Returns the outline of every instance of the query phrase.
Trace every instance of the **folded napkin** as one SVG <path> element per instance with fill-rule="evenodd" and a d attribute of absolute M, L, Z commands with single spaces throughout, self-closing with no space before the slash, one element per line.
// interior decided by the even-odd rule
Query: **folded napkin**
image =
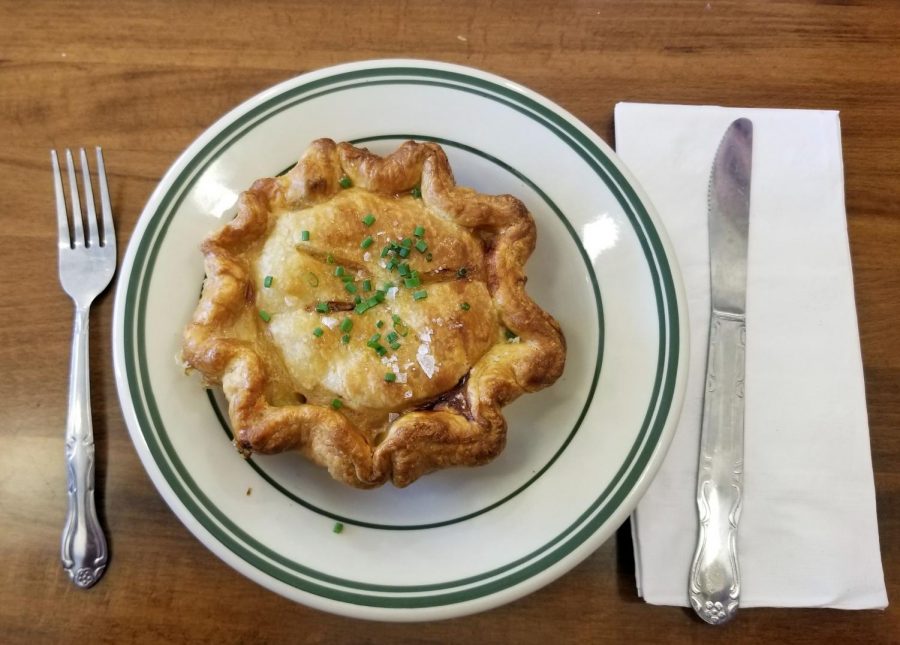
<path fill-rule="evenodd" d="M 710 307 L 707 220 L 707 192 L 714 153 L 728 125 L 739 116 L 753 120 L 754 134 L 748 267 L 745 425 L 744 500 L 738 535 L 742 606 L 884 608 L 887 602 L 880 554 L 863 377 L 844 204 L 842 155 L 838 112 L 825 111 L 754 109 L 619 103 L 615 109 L 616 150 L 650 196 L 671 238 L 684 278 L 689 312 L 691 346 L 687 392 L 677 431 L 663 465 L 632 518 L 638 592 L 650 603 L 688 606 L 687 585 L 697 532 L 695 493 Z"/>

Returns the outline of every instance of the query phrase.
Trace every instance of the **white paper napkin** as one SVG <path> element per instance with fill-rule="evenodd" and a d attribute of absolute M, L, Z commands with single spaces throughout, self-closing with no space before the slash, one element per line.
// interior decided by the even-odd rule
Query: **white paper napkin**
<path fill-rule="evenodd" d="M 880 554 L 863 377 L 844 204 L 842 155 L 838 112 L 828 111 L 754 109 L 618 103 L 615 112 L 616 150 L 649 194 L 672 240 L 685 280 L 691 331 L 690 367 L 685 402 L 676 434 L 662 468 L 632 517 L 638 591 L 649 603 L 688 606 L 687 587 L 697 530 L 695 492 L 709 316 L 707 195 L 711 164 L 725 129 L 735 118 L 746 117 L 753 121 L 754 137 L 748 265 L 744 483 L 745 495 L 738 536 L 742 582 L 741 606 L 884 608 L 887 604 Z"/>

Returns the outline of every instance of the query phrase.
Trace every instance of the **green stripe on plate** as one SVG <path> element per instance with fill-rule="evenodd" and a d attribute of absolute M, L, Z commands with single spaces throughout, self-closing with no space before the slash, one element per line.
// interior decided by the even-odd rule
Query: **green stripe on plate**
<path fill-rule="evenodd" d="M 481 598 L 523 582 L 561 560 L 596 532 L 625 499 L 642 474 L 660 438 L 673 399 L 679 351 L 678 340 L 679 321 L 675 298 L 675 286 L 661 241 L 643 204 L 605 153 L 574 125 L 533 99 L 492 82 L 457 72 L 409 67 L 360 70 L 326 77 L 289 89 L 251 109 L 221 129 L 187 164 L 173 182 L 150 219 L 136 250 L 133 270 L 128 277 L 124 311 L 126 376 L 140 430 L 163 477 L 189 513 L 226 548 L 264 574 L 306 592 L 342 602 L 375 607 L 410 608 L 433 607 Z M 144 322 L 150 276 L 166 231 L 184 196 L 204 169 L 245 133 L 279 111 L 330 92 L 350 89 L 352 80 L 359 86 L 374 84 L 426 84 L 477 94 L 523 113 L 558 136 L 588 164 L 616 197 L 634 228 L 650 267 L 659 315 L 660 351 L 652 398 L 638 437 L 612 482 L 579 518 L 552 540 L 522 558 L 475 576 L 428 585 L 376 585 L 338 578 L 289 560 L 246 535 L 206 497 L 184 468 L 167 437 L 159 415 L 145 361 Z"/>
<path fill-rule="evenodd" d="M 439 528 L 471 519 L 494 509 L 512 499 L 532 485 L 551 467 L 572 441 L 586 415 L 593 397 L 601 370 L 604 338 L 602 303 L 598 282 L 589 258 L 581 243 L 575 230 L 559 208 L 537 184 L 515 168 L 491 155 L 465 144 L 448 139 L 419 134 L 387 134 L 362 138 L 351 141 L 354 145 L 379 141 L 396 141 L 411 140 L 436 142 L 445 147 L 453 147 L 478 156 L 501 168 L 529 186 L 561 221 L 577 247 L 592 285 L 597 312 L 599 337 L 595 367 L 587 396 L 577 419 L 561 446 L 537 472 L 523 484 L 499 500 L 480 509 L 455 518 L 432 523 L 403 525 L 372 523 L 338 514 L 315 505 L 289 490 L 272 476 L 253 458 L 246 459 L 246 464 L 275 489 L 293 501 L 314 512 L 342 523 L 378 530 L 421 530 Z M 216 417 L 229 440 L 234 439 L 225 413 L 220 407 L 211 391 L 207 391 L 207 396 Z"/>

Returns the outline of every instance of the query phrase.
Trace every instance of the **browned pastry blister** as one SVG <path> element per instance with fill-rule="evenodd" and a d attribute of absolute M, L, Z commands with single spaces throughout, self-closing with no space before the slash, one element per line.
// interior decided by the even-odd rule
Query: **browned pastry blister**
<path fill-rule="evenodd" d="M 399 488 L 436 469 L 486 464 L 506 446 L 506 424 L 501 408 L 526 392 L 533 392 L 556 382 L 565 364 L 565 341 L 557 322 L 526 295 L 524 266 L 536 243 L 535 223 L 522 202 L 508 195 L 490 196 L 456 185 L 445 153 L 437 144 L 407 142 L 385 158 L 348 144 L 321 139 L 312 143 L 295 167 L 283 176 L 258 180 L 240 196 L 237 217 L 202 243 L 206 274 L 201 299 L 183 337 L 182 359 L 210 384 L 223 386 L 238 449 L 244 454 L 298 451 L 348 485 L 369 489 L 389 480 Z M 414 281 L 409 288 L 397 271 L 401 264 Z M 404 238 L 409 250 L 400 258 Z M 357 295 L 366 310 L 358 312 Z"/>

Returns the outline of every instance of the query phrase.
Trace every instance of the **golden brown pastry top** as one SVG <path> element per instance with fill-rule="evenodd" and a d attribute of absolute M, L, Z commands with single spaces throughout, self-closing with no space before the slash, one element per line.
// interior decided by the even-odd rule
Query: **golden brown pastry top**
<path fill-rule="evenodd" d="M 241 195 L 237 217 L 202 243 L 207 275 L 201 300 L 184 334 L 183 359 L 210 383 L 223 385 L 238 446 L 245 454 L 299 450 L 346 484 L 366 488 L 390 480 L 403 487 L 427 472 L 443 467 L 486 463 L 504 448 L 506 425 L 499 409 L 522 393 L 554 383 L 563 369 L 566 348 L 558 324 L 525 295 L 523 267 L 535 244 L 535 224 L 523 204 L 511 196 L 487 196 L 455 185 L 446 157 L 438 145 L 408 142 L 384 159 L 349 144 L 316 140 L 293 169 L 281 177 L 260 180 Z"/>

